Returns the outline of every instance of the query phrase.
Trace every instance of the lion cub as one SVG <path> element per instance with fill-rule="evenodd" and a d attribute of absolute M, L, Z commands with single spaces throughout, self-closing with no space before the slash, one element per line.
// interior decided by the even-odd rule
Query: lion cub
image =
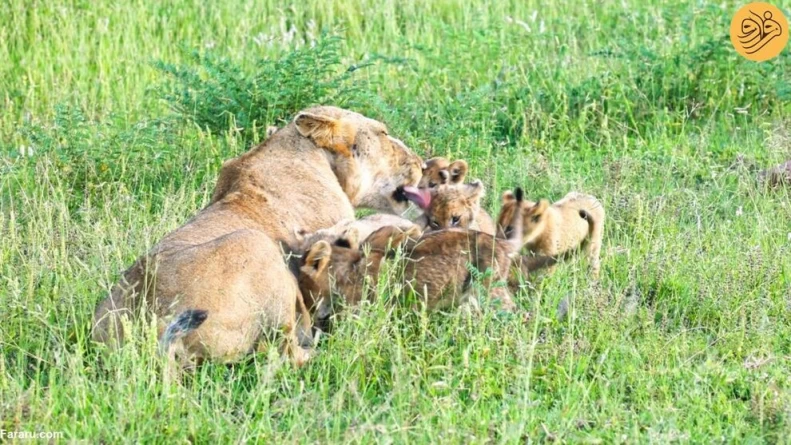
<path fill-rule="evenodd" d="M 423 214 L 416 222 L 426 229 L 433 230 L 452 228 L 461 228 L 479 231 L 494 236 L 495 232 L 495 224 L 492 218 L 480 205 L 480 201 L 485 192 L 484 185 L 477 180 L 468 184 L 441 185 L 432 190 L 430 202 Z"/>
<path fill-rule="evenodd" d="M 462 183 L 468 171 L 468 165 L 466 161 L 462 160 L 458 160 L 451 162 L 442 157 L 434 157 L 424 162 L 422 166 L 422 177 L 417 188 L 424 188 L 432 189 L 440 185 L 447 184 L 457 184 Z"/>
<path fill-rule="evenodd" d="M 511 311 L 515 308 L 508 287 L 491 287 L 495 281 L 507 282 L 512 258 L 516 256 L 522 245 L 523 219 L 517 215 L 508 224 L 514 228 L 507 239 L 498 239 L 491 235 L 476 231 L 453 228 L 431 232 L 415 240 L 411 233 L 405 232 L 396 227 L 385 227 L 371 234 L 360 247 L 353 230 L 351 238 L 340 238 L 332 244 L 323 239 L 311 246 L 304 256 L 300 274 L 300 287 L 305 295 L 331 302 L 331 297 L 336 293 L 341 295 L 346 303 L 352 305 L 370 297 L 365 289 L 375 289 L 382 261 L 388 257 L 388 245 L 404 244 L 404 277 L 408 286 L 420 296 L 429 310 L 442 310 L 468 301 L 474 292 L 473 283 L 474 275 L 483 275 L 482 285 L 488 289 L 492 298 L 499 300 L 503 309 Z M 523 194 L 521 189 L 517 189 L 514 201 L 521 204 Z M 366 279 L 370 285 L 365 287 Z"/>
<path fill-rule="evenodd" d="M 571 191 L 562 199 L 551 205 L 548 200 L 542 199 L 537 203 L 519 201 L 512 192 L 506 191 L 502 198 L 502 207 L 498 222 L 498 229 L 507 237 L 513 230 L 518 230 L 512 223 L 517 213 L 521 213 L 523 224 L 523 243 L 535 254 L 553 257 L 561 256 L 580 247 L 584 247 L 590 264 L 593 277 L 597 278 L 600 271 L 600 251 L 602 243 L 605 212 L 602 204 L 593 196 Z"/>
<path fill-rule="evenodd" d="M 308 233 L 302 230 L 296 230 L 296 236 L 303 251 L 307 250 L 312 245 L 321 240 L 333 242 L 353 230 L 356 231 L 357 239 L 366 239 L 374 232 L 384 227 L 392 226 L 404 231 L 414 228 L 420 230 L 420 225 L 408 219 L 396 215 L 376 213 L 357 219 L 346 219 L 342 220 L 332 227 L 318 230 L 312 233 Z"/>

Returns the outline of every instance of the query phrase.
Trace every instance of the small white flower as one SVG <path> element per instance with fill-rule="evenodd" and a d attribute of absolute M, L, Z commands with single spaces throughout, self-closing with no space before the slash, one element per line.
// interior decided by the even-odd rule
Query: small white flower
<path fill-rule="evenodd" d="M 106 33 L 109 29 L 109 20 L 108 16 L 103 18 L 99 18 L 97 21 L 97 32 L 101 34 Z"/>
<path fill-rule="evenodd" d="M 20 155 L 23 157 L 32 157 L 34 153 L 33 147 L 29 146 L 21 145 L 19 148 Z"/>
<path fill-rule="evenodd" d="M 204 45 L 206 49 L 211 49 L 215 47 L 216 43 L 213 41 L 207 41 Z"/>
<path fill-rule="evenodd" d="M 736 215 L 737 217 L 741 217 L 743 214 L 743 209 L 740 205 L 736 211 Z"/>
<path fill-rule="evenodd" d="M 268 40 L 268 39 L 267 35 L 262 32 L 253 37 L 253 41 L 259 46 L 264 45 L 262 44 Z"/>

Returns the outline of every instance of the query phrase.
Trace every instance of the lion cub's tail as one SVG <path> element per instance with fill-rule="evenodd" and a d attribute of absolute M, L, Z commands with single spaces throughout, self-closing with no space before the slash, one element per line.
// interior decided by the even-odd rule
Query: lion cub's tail
<path fill-rule="evenodd" d="M 162 335 L 159 343 L 160 353 L 166 355 L 169 353 L 172 343 L 193 331 L 202 325 L 208 317 L 208 311 L 204 310 L 186 310 L 178 315 L 174 321 L 170 323 Z"/>
<path fill-rule="evenodd" d="M 598 220 L 586 209 L 579 209 L 579 216 L 583 219 L 588 223 L 588 241 L 596 239 L 597 233 L 601 231 L 601 226 L 604 222 Z"/>
<path fill-rule="evenodd" d="M 514 207 L 515 209 L 511 223 L 512 231 L 507 237 L 507 241 L 509 246 L 509 257 L 518 254 L 522 247 L 523 243 L 523 224 L 522 205 L 524 197 L 524 191 L 518 187 L 515 190 L 515 195 L 516 203 Z"/>

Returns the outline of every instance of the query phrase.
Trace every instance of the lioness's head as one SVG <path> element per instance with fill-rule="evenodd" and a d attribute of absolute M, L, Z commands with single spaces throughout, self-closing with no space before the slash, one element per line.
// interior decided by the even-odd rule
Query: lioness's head
<path fill-rule="evenodd" d="M 386 126 L 380 122 L 350 111 L 334 107 L 323 106 L 308 109 L 298 114 L 294 122 L 300 135 L 311 139 L 317 146 L 326 150 L 340 184 L 354 206 L 392 213 L 400 214 L 407 210 L 410 200 L 424 209 L 428 204 L 428 195 L 416 188 L 421 177 L 421 159 L 399 140 L 390 136 Z"/>

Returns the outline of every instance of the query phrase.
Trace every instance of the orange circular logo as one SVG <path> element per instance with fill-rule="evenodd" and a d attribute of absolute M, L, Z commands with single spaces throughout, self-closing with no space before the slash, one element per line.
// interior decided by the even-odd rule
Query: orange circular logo
<path fill-rule="evenodd" d="M 788 22 L 781 10 L 771 4 L 762 2 L 756 2 L 743 6 L 733 17 L 730 29 L 730 38 L 737 52 L 746 58 L 753 61 L 764 61 L 776 57 L 781 52 L 788 42 L 789 36 Z"/>

